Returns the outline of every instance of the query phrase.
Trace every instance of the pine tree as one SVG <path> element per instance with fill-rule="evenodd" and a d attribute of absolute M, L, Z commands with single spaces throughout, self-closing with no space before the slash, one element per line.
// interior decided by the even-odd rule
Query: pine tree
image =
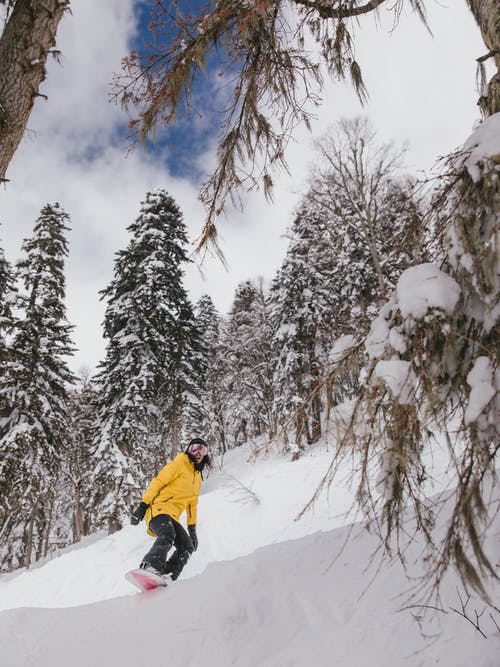
<path fill-rule="evenodd" d="M 11 266 L 5 257 L 4 251 L 0 247 L 0 377 L 5 375 L 6 369 L 6 364 L 8 359 L 9 353 L 8 335 L 12 328 L 13 322 L 12 306 L 15 301 L 15 289 L 14 278 Z M 0 404 L 0 414 L 3 414 L 3 409 Z"/>
<path fill-rule="evenodd" d="M 137 499 L 146 480 L 164 461 L 167 454 L 174 455 L 179 449 L 184 416 L 188 406 L 196 402 L 196 378 L 199 374 L 199 351 L 192 307 L 182 284 L 183 264 L 189 261 L 185 248 L 187 238 L 181 212 L 172 197 L 162 189 L 147 194 L 137 219 L 127 228 L 132 237 L 126 249 L 117 253 L 113 281 L 101 294 L 107 301 L 103 334 L 108 340 L 105 359 L 100 365 L 96 380 L 100 391 L 99 436 L 96 442 L 96 488 L 94 505 L 100 522 L 107 523 L 110 532 L 121 526 L 123 516 Z"/>
<path fill-rule="evenodd" d="M 82 537 L 91 533 L 93 528 L 92 521 L 91 501 L 93 481 L 92 476 L 95 463 L 92 454 L 92 447 L 95 435 L 98 395 L 92 382 L 89 370 L 81 370 L 76 379 L 76 386 L 68 392 L 68 428 L 64 443 L 63 458 L 58 481 L 53 538 L 60 547 L 80 541 Z M 67 509 L 72 508 L 71 514 Z"/>
<path fill-rule="evenodd" d="M 57 204 L 44 206 L 35 225 L 33 237 L 24 241 L 22 247 L 25 257 L 17 264 L 17 274 L 23 288 L 18 305 L 22 313 L 14 328 L 11 347 L 12 357 L 8 363 L 5 375 L 0 380 L 0 400 L 11 407 L 0 423 L 0 466 L 1 528 L 3 548 L 0 555 L 2 567 L 29 566 L 33 559 L 38 559 L 48 553 L 54 500 L 54 488 L 61 465 L 61 456 L 67 425 L 67 391 L 74 379 L 65 359 L 74 352 L 69 334 L 72 328 L 66 320 L 64 262 L 69 250 L 65 236 L 69 217 Z"/>
<path fill-rule="evenodd" d="M 183 443 L 198 435 L 203 427 L 202 405 L 200 400 L 205 371 L 201 349 L 200 332 L 197 326 L 193 308 L 184 289 L 179 282 L 179 291 L 175 298 L 179 300 L 180 305 L 178 318 L 171 330 L 169 335 L 172 346 L 169 355 L 165 379 L 167 392 L 164 403 L 165 408 L 162 432 L 163 441 L 171 445 L 163 451 L 170 451 L 172 458 L 181 448 Z"/>
<path fill-rule="evenodd" d="M 152 46 L 143 52 L 135 50 L 123 61 L 124 75 L 116 79 L 115 93 L 135 116 L 130 125 L 142 142 L 152 136 L 159 125 L 174 123 L 182 109 L 181 101 L 190 100 L 197 76 L 215 51 L 224 71 L 231 71 L 233 90 L 222 113 L 215 169 L 201 189 L 200 198 L 207 208 L 207 218 L 200 245 L 216 241 L 216 222 L 228 199 L 237 199 L 239 188 L 262 187 L 267 196 L 273 191 L 273 174 L 286 164 L 286 145 L 297 125 L 310 122 L 315 104 L 320 104 L 323 75 L 327 70 L 336 77 L 352 83 L 361 101 L 366 101 L 367 94 L 360 66 L 356 60 L 354 30 L 362 20 L 362 15 L 377 11 L 384 0 L 330 0 L 326 2 L 307 0 L 263 0 L 256 2 L 227 1 L 200 5 L 197 9 L 178 16 L 173 25 L 168 7 L 155 1 L 151 28 L 156 38 Z M 483 32 L 489 51 L 495 54 L 499 41 L 497 31 L 499 10 L 493 10 L 494 0 L 467 0 Z M 423 0 L 396 0 L 390 7 L 396 23 L 406 1 L 425 22 L 425 4 Z M 500 86 L 495 80 L 494 90 L 498 93 Z M 311 47 L 311 40 L 316 41 L 317 49 Z"/>
<path fill-rule="evenodd" d="M 422 256 L 422 218 L 413 182 L 398 176 L 399 161 L 404 151 L 398 151 L 392 144 L 378 145 L 367 119 L 358 118 L 339 122 L 335 133 L 326 134 L 318 143 L 321 158 L 311 177 L 310 187 L 303 199 L 293 224 L 288 252 L 272 288 L 276 330 L 275 411 L 281 424 L 294 429 L 294 444 L 300 448 L 304 440 L 311 444 L 321 436 L 322 379 L 328 375 L 329 353 L 335 340 L 344 335 L 358 336 L 368 332 L 371 317 L 384 297 L 395 286 L 398 275 L 417 257 Z M 353 393 L 357 386 L 356 364 L 351 363 L 351 368 L 339 371 L 335 380 L 325 384 L 328 405 Z"/>
<path fill-rule="evenodd" d="M 272 328 L 268 300 L 261 281 L 257 284 L 251 281 L 246 281 L 238 285 L 223 337 L 225 364 L 225 399 L 230 445 L 240 445 L 255 437 L 271 431 L 273 426 L 272 413 Z"/>
<path fill-rule="evenodd" d="M 203 295 L 195 306 L 196 325 L 200 333 L 200 342 L 204 371 L 203 384 L 201 394 L 202 420 L 200 430 L 210 446 L 210 452 L 223 454 L 227 451 L 226 418 L 224 407 L 224 356 L 221 343 L 222 319 L 216 309 L 211 298 L 207 295 Z"/>
<path fill-rule="evenodd" d="M 370 359 L 340 443 L 336 460 L 325 479 L 332 480 L 344 455 L 350 456 L 354 450 L 359 461 L 357 494 L 358 506 L 378 532 L 388 552 L 397 543 L 397 555 L 402 559 L 409 536 L 403 532 L 403 517 L 411 509 L 416 531 L 423 537 L 426 572 L 421 584 L 437 595 L 450 565 L 460 575 L 463 585 L 488 599 L 491 580 L 496 578 L 494 554 L 488 539 L 492 520 L 499 507 L 490 502 L 491 483 L 495 481 L 499 450 L 498 352 L 500 348 L 500 295 L 498 243 L 500 224 L 500 180 L 496 146 L 491 138 L 500 136 L 498 116 L 487 119 L 467 141 L 463 149 L 448 159 L 441 185 L 435 192 L 430 211 L 436 235 L 432 248 L 437 260 L 408 267 L 399 278 L 396 289 L 381 307 L 363 344 Z M 448 463 L 456 484 L 451 495 L 452 520 L 445 522 L 432 496 L 433 457 L 429 457 L 440 439 L 447 444 Z M 441 537 L 436 542 L 433 528 L 439 524 Z"/>
<path fill-rule="evenodd" d="M 302 448 L 304 440 L 311 444 L 317 441 L 321 434 L 321 401 L 318 388 L 325 360 L 325 352 L 331 340 L 330 328 L 335 316 L 334 306 L 331 294 L 335 286 L 334 275 L 336 257 L 332 247 L 327 222 L 310 201 L 305 200 L 295 218 L 291 229 L 289 247 L 284 261 L 271 287 L 275 333 L 273 341 L 273 347 L 276 360 L 273 383 L 274 387 L 274 413 L 279 424 L 287 430 L 294 430 L 292 449 Z"/>

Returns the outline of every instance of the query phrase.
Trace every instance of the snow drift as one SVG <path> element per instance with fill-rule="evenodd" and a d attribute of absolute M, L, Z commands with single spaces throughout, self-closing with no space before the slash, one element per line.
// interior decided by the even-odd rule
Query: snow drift
<path fill-rule="evenodd" d="M 88 546 L 71 550 L 37 569 L 0 580 L 0 653 L 3 665 L 14 667 L 112 666 L 165 665 L 180 667 L 224 667 L 228 665 L 269 667 L 330 666 L 416 667 L 437 664 L 447 667 L 497 667 L 500 663 L 500 615 L 473 597 L 469 598 L 452 572 L 444 583 L 438 611 L 418 606 L 419 599 L 410 600 L 410 590 L 424 570 L 420 559 L 422 545 L 415 539 L 406 549 L 407 573 L 398 562 L 381 562 L 377 538 L 360 525 L 330 528 L 341 519 L 333 514 L 332 497 L 339 507 L 348 504 L 346 486 L 297 523 L 292 521 L 297 509 L 317 482 L 329 452 L 318 448 L 302 460 L 293 463 L 274 457 L 253 465 L 245 464 L 245 451 L 236 452 L 228 460 L 227 469 L 208 482 L 206 494 L 200 499 L 200 547 L 180 580 L 168 588 L 141 595 L 122 579 L 124 570 L 133 565 L 150 543 L 141 529 L 129 527 L 114 536 L 91 540 Z M 261 546 L 279 526 L 291 525 L 304 536 L 289 540 L 278 534 L 278 543 Z M 14 607 L 18 597 L 27 605 L 30 585 L 34 598 L 63 608 Z M 490 530 L 489 550 L 500 561 L 498 539 L 500 524 L 498 517 Z M 246 492 L 247 503 L 233 497 L 235 478 L 255 493 L 259 503 Z M 483 637 L 462 614 L 462 602 L 466 602 L 465 613 L 473 619 L 482 612 L 479 623 Z M 94 603 L 68 607 L 85 598 L 85 590 Z M 491 587 L 498 606 L 500 585 Z M 317 531 L 318 523 L 324 525 L 329 530 Z M 219 557 L 226 552 L 232 560 Z"/>

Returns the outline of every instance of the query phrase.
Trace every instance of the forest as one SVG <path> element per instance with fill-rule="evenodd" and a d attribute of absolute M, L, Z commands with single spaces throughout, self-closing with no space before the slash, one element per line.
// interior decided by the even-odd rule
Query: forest
<path fill-rule="evenodd" d="M 56 201 L 44 204 L 18 259 L 0 254 L 0 563 L 2 572 L 25 566 L 98 530 L 117 531 L 123 526 L 149 478 L 193 436 L 202 434 L 219 464 L 228 450 L 254 440 L 296 458 L 332 430 L 338 447 L 318 493 L 329 485 L 341 460 L 352 456 L 357 502 L 366 519 L 374 522 L 383 542 L 400 529 L 403 509 L 414 509 L 418 530 L 427 536 L 436 518 L 421 486 L 432 471 L 425 467 L 424 452 L 440 434 L 446 438 L 457 485 L 453 515 L 442 542 L 434 546 L 430 572 L 437 583 L 452 563 L 465 581 L 485 596 L 484 577 L 498 576 L 482 545 L 489 510 L 482 489 L 495 472 L 499 447 L 499 202 L 500 113 L 497 74 L 484 86 L 480 104 L 484 120 L 462 150 L 444 160 L 439 180 L 426 184 L 402 169 L 403 148 L 380 140 L 366 117 L 344 118 L 317 142 L 317 160 L 289 226 L 286 258 L 269 284 L 255 276 L 237 286 L 229 313 L 219 314 L 208 294 L 192 304 L 182 278 L 189 261 L 187 228 L 179 205 L 165 188 L 145 192 L 138 217 L 128 222 L 128 243 L 116 254 L 112 281 L 103 288 L 105 354 L 97 368 L 76 376 L 68 361 L 75 349 L 65 303 L 65 262 L 69 253 L 70 215 Z M 240 71 L 214 171 L 200 191 L 208 213 L 200 245 L 217 245 L 217 217 L 234 191 L 246 184 L 272 190 L 272 169 L 282 161 L 289 127 L 308 121 L 295 94 L 297 70 L 314 79 L 315 67 L 283 41 L 282 2 L 236 3 L 229 0 L 195 17 L 183 17 L 175 23 L 180 32 L 198 26 L 188 44 L 171 35 L 169 59 L 131 54 L 125 64 L 130 83 L 117 82 L 125 105 L 140 107 L 131 127 L 144 139 L 173 114 L 212 45 L 222 44 Z M 301 29 L 310 29 L 338 78 L 350 78 L 361 98 L 365 91 L 346 21 L 381 4 L 297 2 Z M 470 1 L 470 6 L 494 62 L 498 61 L 498 7 Z M 261 110 L 268 93 L 268 114 L 280 109 L 281 135 Z M 2 131 L 1 154 L 15 153 L 17 140 Z M 153 29 L 166 25 L 159 2 Z M 7 27 L 0 47 L 9 50 Z M 0 76 L 0 112 L 5 86 Z M 61 17 L 54 9 L 52 31 Z M 424 2 L 409 3 L 422 13 Z M 0 117 L 0 130 L 10 125 Z"/>

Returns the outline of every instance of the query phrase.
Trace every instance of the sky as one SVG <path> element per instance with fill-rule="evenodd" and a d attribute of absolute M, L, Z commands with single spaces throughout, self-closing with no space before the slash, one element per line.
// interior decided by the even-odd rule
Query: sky
<path fill-rule="evenodd" d="M 60 667 L 170 665 L 177 667 L 305 667 L 429 667 L 498 667 L 500 613 L 471 594 L 470 600 L 453 571 L 444 577 L 440 599 L 431 603 L 436 609 L 421 606 L 427 599 L 415 593 L 423 571 L 422 545 L 408 516 L 403 527 L 412 542 L 404 549 L 407 573 L 396 559 L 381 561 L 376 535 L 360 524 L 350 525 L 346 513 L 352 503 L 353 491 L 346 481 L 351 461 L 342 467 L 333 485 L 298 522 L 294 519 L 311 497 L 331 458 L 333 442 L 321 442 L 309 448 L 297 462 L 274 451 L 250 464 L 251 444 L 231 451 L 225 456 L 224 467 L 213 471 L 204 484 L 199 502 L 198 526 L 199 546 L 177 581 L 164 589 L 140 594 L 125 578 L 126 571 L 136 567 L 152 543 L 143 523 L 126 527 L 111 536 L 95 535 L 28 570 L 0 576 L 0 654 L 7 667 Z M 439 467 L 446 463 L 444 443 L 433 451 L 434 487 L 426 490 L 431 493 L 442 491 L 450 482 Z M 500 564 L 498 536 L 500 514 L 490 525 L 486 548 L 494 563 Z M 438 539 L 450 512 L 449 502 L 444 502 L 434 539 Z M 474 621 L 477 611 L 483 637 L 461 613 L 463 600 L 466 614 Z M 490 594 L 498 604 L 500 583 L 491 581 Z M 491 489 L 493 505 L 499 503 L 498 484 Z"/>
<path fill-rule="evenodd" d="M 22 240 L 29 237 L 41 209 L 48 202 L 58 202 L 71 217 L 70 254 L 67 263 L 67 295 L 68 319 L 75 327 L 73 338 L 78 350 L 71 362 L 72 369 L 93 368 L 105 357 L 101 326 L 105 307 L 97 295 L 111 280 L 115 253 L 128 244 L 127 226 L 137 218 L 140 203 L 149 189 L 165 187 L 181 206 L 191 239 L 199 237 L 205 214 L 197 199 L 200 173 L 213 164 L 217 127 L 210 115 L 196 120 L 206 140 L 206 127 L 213 127 L 212 140 L 183 153 L 182 170 L 177 169 L 179 147 L 185 148 L 185 138 L 170 147 L 162 141 L 159 150 L 128 152 L 124 112 L 109 98 L 112 75 L 119 71 L 121 58 L 144 38 L 138 34 L 137 4 L 130 0 L 72 0 L 72 12 L 61 21 L 56 47 L 62 51 L 62 64 L 53 61 L 41 90 L 49 99 L 39 99 L 30 118 L 28 131 L 8 170 L 9 184 L 0 190 L 0 242 L 10 262 L 19 259 Z M 226 270 L 216 257 L 206 256 L 202 273 L 194 262 L 187 270 L 185 284 L 194 302 L 203 294 L 209 294 L 220 312 L 228 312 L 238 282 L 260 276 L 272 280 L 286 252 L 285 235 L 315 159 L 313 144 L 339 117 L 367 113 L 382 140 L 409 141 L 408 169 L 420 175 L 429 172 L 436 159 L 462 145 L 478 120 L 475 59 L 486 51 L 464 0 L 446 4 L 428 1 L 431 36 L 416 17 L 403 15 L 396 31 L 382 13 L 379 23 L 371 16 L 361 21 L 356 42 L 357 57 L 362 67 L 371 99 L 363 110 L 353 91 L 344 85 L 328 81 L 323 90 L 324 100 L 310 131 L 299 127 L 287 152 L 291 174 L 277 177 L 273 205 L 258 191 L 245 196 L 245 211 L 230 209 L 219 225 L 222 247 L 230 268 Z M 191 156 L 192 180 L 184 163 Z"/>

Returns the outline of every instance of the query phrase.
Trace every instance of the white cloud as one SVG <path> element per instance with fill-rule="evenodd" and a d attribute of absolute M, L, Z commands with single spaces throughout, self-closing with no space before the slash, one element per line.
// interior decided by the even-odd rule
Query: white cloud
<path fill-rule="evenodd" d="M 193 239 L 200 234 L 204 212 L 197 198 L 197 185 L 173 177 L 158 156 L 138 150 L 127 156 L 127 141 L 121 133 L 125 119 L 121 108 L 108 100 L 113 72 L 117 72 L 135 29 L 132 0 L 72 0 L 72 13 L 62 20 L 56 45 L 63 53 L 63 66 L 52 61 L 42 92 L 48 95 L 48 101 L 38 100 L 29 123 L 30 132 L 17 152 L 8 173 L 11 183 L 0 194 L 0 240 L 10 261 L 17 260 L 22 239 L 31 235 L 33 225 L 44 203 L 58 201 L 72 217 L 67 295 L 69 319 L 76 325 L 75 340 L 79 350 L 73 365 L 95 365 L 103 355 L 101 328 L 104 310 L 96 293 L 107 285 L 112 275 L 114 253 L 125 245 L 128 239 L 126 227 L 135 219 L 146 190 L 165 186 L 178 201 Z M 413 167 L 428 170 L 437 155 L 445 153 L 464 141 L 478 115 L 475 105 L 475 60 L 485 49 L 464 3 L 453 3 L 453 7 L 430 6 L 430 20 L 435 36 L 432 40 L 415 16 L 402 17 L 402 25 L 389 36 L 387 27 L 376 30 L 374 21 L 362 21 L 357 50 L 370 93 L 370 103 L 365 110 L 383 139 L 410 140 Z M 204 292 L 212 296 L 219 310 L 229 309 L 237 282 L 262 275 L 269 280 L 278 268 L 287 247 L 283 235 L 305 183 L 312 158 L 312 140 L 341 116 L 352 116 L 363 112 L 352 90 L 344 85 L 327 83 L 324 90 L 325 104 L 319 109 L 312 136 L 305 128 L 298 129 L 288 151 L 291 177 L 284 175 L 276 179 L 275 205 L 267 204 L 262 193 L 245 195 L 245 214 L 231 209 L 220 223 L 220 234 L 231 271 L 227 273 L 216 258 L 206 257 L 204 282 L 194 265 L 187 271 L 187 284 L 195 300 Z M 202 155 L 197 164 L 208 165 L 214 156 Z"/>
<path fill-rule="evenodd" d="M 70 13 L 66 14 L 59 28 L 56 48 L 62 52 L 61 64 L 50 63 L 48 76 L 41 91 L 49 97 L 45 105 L 41 101 L 29 124 L 39 135 L 40 142 L 51 136 L 53 142 L 73 142 L 78 149 L 108 140 L 115 129 L 117 122 L 125 122 L 120 107 L 110 101 L 112 76 L 120 71 L 121 60 L 129 51 L 128 43 L 135 31 L 135 24 L 132 0 L 112 0 L 104 3 L 93 0 L 73 0 Z M 63 147 L 68 150 L 68 143 Z"/>

